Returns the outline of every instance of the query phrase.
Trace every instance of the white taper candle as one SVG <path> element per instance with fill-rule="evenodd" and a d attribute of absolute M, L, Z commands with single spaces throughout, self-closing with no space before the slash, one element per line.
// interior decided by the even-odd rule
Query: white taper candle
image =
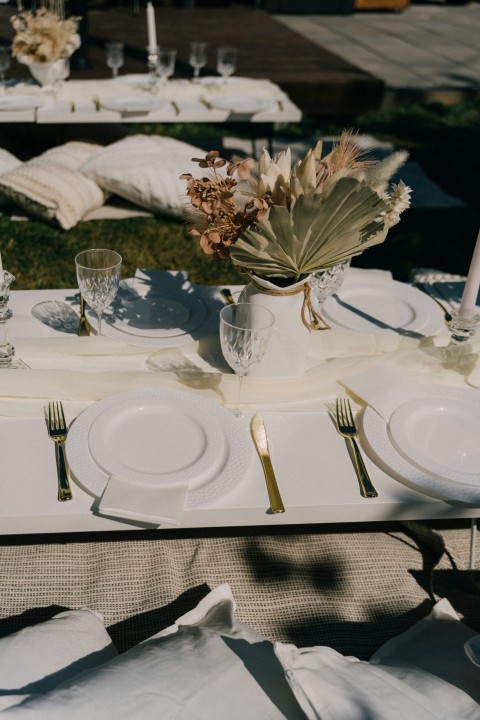
<path fill-rule="evenodd" d="M 148 49 L 147 47 L 149 53 L 155 53 L 157 50 L 157 41 L 155 19 L 155 13 L 153 5 L 150 1 L 147 4 L 146 12 L 147 20 L 148 44 Z"/>
<path fill-rule="evenodd" d="M 471 261 L 465 286 L 461 302 L 459 307 L 458 316 L 465 319 L 471 319 L 476 305 L 478 293 L 480 288 L 480 231 L 479 231 Z"/>

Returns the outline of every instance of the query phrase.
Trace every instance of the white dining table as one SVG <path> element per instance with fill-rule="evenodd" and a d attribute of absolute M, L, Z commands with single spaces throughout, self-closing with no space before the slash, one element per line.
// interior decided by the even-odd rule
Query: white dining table
<path fill-rule="evenodd" d="M 218 339 L 218 313 L 224 303 L 218 287 L 196 287 L 210 310 L 208 336 L 174 346 L 136 345 L 108 336 L 77 337 L 78 289 L 12 291 L 9 299 L 13 315 L 9 323 L 10 338 L 18 356 L 30 367 L 23 370 L 0 369 L 0 534 L 53 533 L 134 529 L 153 526 L 99 515 L 98 500 L 72 479 L 73 499 L 69 502 L 57 502 L 57 478 L 54 446 L 47 433 L 43 407 L 51 400 L 63 400 L 68 423 L 100 399 L 132 388 L 165 388 L 198 394 L 231 408 L 236 394 L 236 379 L 222 359 Z M 471 387 L 469 375 L 455 367 L 446 368 L 436 360 L 431 348 L 448 343 L 448 332 L 440 330 L 435 338 L 408 337 L 394 332 L 358 332 L 335 326 L 332 330 L 312 333 L 306 373 L 300 378 L 273 380 L 246 377 L 242 391 L 243 417 L 238 420 L 240 431 L 246 434 L 252 413 L 261 412 L 265 419 L 273 462 L 286 511 L 282 514 L 271 514 L 261 464 L 251 443 L 244 456 L 240 483 L 213 502 L 185 511 L 178 529 L 277 526 L 431 519 L 477 518 L 479 507 L 445 500 L 421 492 L 377 464 L 363 451 L 367 467 L 379 497 L 361 498 L 354 468 L 343 438 L 338 435 L 332 417 L 332 405 L 338 395 L 346 394 L 340 378 L 383 362 L 400 365 L 419 382 L 440 383 L 459 388 Z M 442 312 L 432 300 L 432 314 Z M 471 371 L 476 362 L 473 341 Z M 355 410 L 362 411 L 361 403 L 354 403 Z M 167 523 L 158 529 L 172 529 Z"/>
<path fill-rule="evenodd" d="M 195 83 L 189 80 L 171 80 L 163 87 L 158 82 L 153 91 L 149 89 L 148 74 L 122 75 L 114 79 L 66 80 L 54 95 L 33 82 L 20 82 L 5 88 L 0 87 L 0 122 L 30 122 L 40 124 L 61 124 L 156 123 L 184 122 L 189 123 L 221 123 L 235 121 L 244 121 L 252 124 L 295 122 L 301 121 L 302 112 L 279 86 L 268 80 L 234 77 L 223 83 L 219 76 L 204 77 Z"/>

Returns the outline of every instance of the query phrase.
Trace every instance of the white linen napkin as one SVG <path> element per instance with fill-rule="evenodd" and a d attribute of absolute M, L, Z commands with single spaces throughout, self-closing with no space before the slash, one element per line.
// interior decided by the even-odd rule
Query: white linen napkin
<path fill-rule="evenodd" d="M 369 405 L 388 423 L 393 412 L 404 403 L 417 398 L 419 394 L 419 384 L 408 376 L 403 370 L 396 366 L 388 364 L 383 364 L 369 369 L 363 372 L 342 378 L 340 382 L 348 389 Z"/>
<path fill-rule="evenodd" d="M 342 285 L 365 283 L 377 286 L 392 286 L 393 278 L 390 271 L 375 269 L 367 269 L 350 267 L 345 274 Z"/>
<path fill-rule="evenodd" d="M 159 525 L 165 523 L 175 525 L 180 525 L 189 484 L 180 484 L 170 487 L 147 486 L 129 482 L 115 475 L 111 475 L 101 498 L 98 509 L 101 514 L 129 519 Z"/>

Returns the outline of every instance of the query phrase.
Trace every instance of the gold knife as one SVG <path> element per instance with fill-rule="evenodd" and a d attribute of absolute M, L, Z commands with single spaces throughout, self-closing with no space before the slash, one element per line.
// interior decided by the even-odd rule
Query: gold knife
<path fill-rule="evenodd" d="M 227 304 L 236 304 L 235 300 L 229 288 L 225 288 L 220 291 L 220 292 L 224 299 Z"/>
<path fill-rule="evenodd" d="M 80 317 L 78 329 L 78 336 L 89 336 L 91 332 L 91 327 L 89 322 L 85 314 L 85 301 L 81 293 L 80 296 Z"/>
<path fill-rule="evenodd" d="M 270 503 L 270 508 L 273 513 L 283 513 L 285 510 L 278 487 L 270 457 L 269 449 L 265 425 L 262 416 L 257 414 L 252 417 L 251 424 L 251 434 L 263 467 Z"/>

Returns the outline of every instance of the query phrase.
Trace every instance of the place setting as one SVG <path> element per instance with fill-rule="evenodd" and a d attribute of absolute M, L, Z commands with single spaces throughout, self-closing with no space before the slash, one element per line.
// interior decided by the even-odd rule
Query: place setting
<path fill-rule="evenodd" d="M 366 403 L 361 420 L 361 434 L 366 452 L 373 461 L 392 476 L 419 491 L 444 500 L 475 505 L 480 502 L 480 451 L 478 443 L 478 429 L 480 425 L 480 398 L 477 389 L 415 382 L 399 366 L 381 365 L 361 373 L 343 378 L 341 382 L 352 393 Z"/>

